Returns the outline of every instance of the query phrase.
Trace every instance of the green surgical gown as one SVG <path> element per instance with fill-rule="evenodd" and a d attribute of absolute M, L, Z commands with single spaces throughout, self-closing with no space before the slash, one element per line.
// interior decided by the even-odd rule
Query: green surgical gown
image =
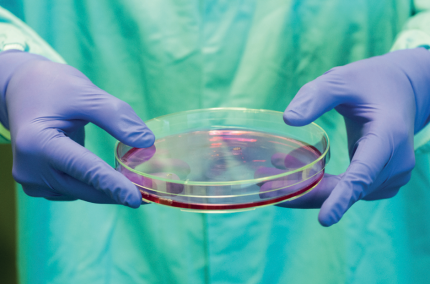
<path fill-rule="evenodd" d="M 283 111 L 301 86 L 335 66 L 389 52 L 391 48 L 412 48 L 416 43 L 430 44 L 430 14 L 424 10 L 430 6 L 426 1 L 394 0 L 224 0 L 212 1 L 182 0 L 94 0 L 88 1 L 0 0 L 0 35 L 25 37 L 31 52 L 42 54 L 55 61 L 64 60 L 87 75 L 96 85 L 130 104 L 143 120 L 175 112 L 208 107 L 243 107 Z M 416 136 L 416 165 L 410 182 L 392 199 L 373 202 L 360 201 L 350 209 L 339 223 L 329 228 L 322 228 L 317 221 L 318 210 L 304 210 L 269 207 L 233 214 L 208 214 L 188 213 L 158 205 L 147 205 L 135 210 L 121 206 L 92 204 L 83 202 L 52 202 L 39 198 L 30 198 L 18 189 L 19 276 L 21 283 L 163 283 L 167 284 L 286 283 L 428 283 L 430 276 L 430 149 L 430 131 L 426 128 Z M 327 172 L 333 174 L 343 173 L 349 163 L 344 119 L 334 111 L 330 111 L 317 121 L 328 133 L 332 142 L 332 153 Z M 114 139 L 93 124 L 86 127 L 86 147 L 113 166 Z M 8 13 L 6 9 L 20 18 L 22 22 Z"/>

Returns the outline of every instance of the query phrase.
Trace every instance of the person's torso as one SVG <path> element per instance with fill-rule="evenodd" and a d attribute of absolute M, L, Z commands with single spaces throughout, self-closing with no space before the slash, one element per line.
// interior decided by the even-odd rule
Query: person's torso
<path fill-rule="evenodd" d="M 388 52 L 396 35 L 411 13 L 410 1 L 398 0 L 323 1 L 319 0 L 275 1 L 132 1 L 46 1 L 23 1 L 22 11 L 26 21 L 62 55 L 68 63 L 82 71 L 98 86 L 130 104 L 144 120 L 170 113 L 198 108 L 221 107 L 243 107 L 283 111 L 301 86 L 333 67 Z M 38 277 L 46 282 L 63 283 L 213 283 L 348 283 L 369 278 L 388 282 L 408 276 L 389 269 L 406 266 L 401 253 L 392 251 L 398 241 L 402 246 L 404 222 L 396 228 L 392 208 L 404 208 L 400 200 L 356 204 L 339 224 L 329 229 L 319 227 L 316 210 L 293 210 L 271 207 L 242 213 L 214 215 L 188 213 L 156 205 L 144 206 L 137 210 L 114 206 L 97 205 L 80 202 L 58 203 L 26 197 L 20 192 L 20 231 L 22 280 Z M 343 118 L 332 110 L 317 121 L 328 133 L 332 142 L 332 158 L 327 169 L 329 173 L 338 174 L 345 170 L 349 162 Z M 86 126 L 86 147 L 113 165 L 114 138 L 93 125 Z M 38 257 L 42 260 L 35 264 L 22 256 Z M 380 275 L 380 269 L 392 274 Z"/>

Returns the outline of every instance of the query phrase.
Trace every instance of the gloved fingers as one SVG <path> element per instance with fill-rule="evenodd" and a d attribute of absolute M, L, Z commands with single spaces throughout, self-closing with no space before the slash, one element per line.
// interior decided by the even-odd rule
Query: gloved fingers
<path fill-rule="evenodd" d="M 394 187 L 385 188 L 381 190 L 376 190 L 372 192 L 364 197 L 363 196 L 363 200 L 369 201 L 385 199 L 391 198 L 393 197 L 399 192 L 400 188 L 399 186 L 392 186 Z"/>
<path fill-rule="evenodd" d="M 66 196 L 60 196 L 58 197 L 43 197 L 46 199 L 50 201 L 75 201 L 78 199 Z"/>
<path fill-rule="evenodd" d="M 411 178 L 411 171 L 407 171 L 409 172 L 404 172 L 393 177 L 392 175 L 389 179 L 389 182 L 387 181 L 382 184 L 378 189 L 370 193 L 363 198 L 365 200 L 371 201 L 372 200 L 377 200 L 391 198 L 395 196 L 399 191 L 401 187 L 408 183 Z"/>
<path fill-rule="evenodd" d="M 155 138 L 152 132 L 136 114 L 129 104 L 109 94 L 94 86 L 91 90 L 93 92 L 83 96 L 84 101 L 80 103 L 82 106 L 82 114 L 84 119 L 97 125 L 106 131 L 118 140 L 130 146 L 138 148 L 145 148 L 153 145 Z"/>
<path fill-rule="evenodd" d="M 57 191 L 64 196 L 67 196 L 73 200 L 80 199 L 89 202 L 101 204 L 118 204 L 117 202 L 103 192 L 97 189 L 62 172 L 56 170 L 55 178 L 55 182 L 50 185 Z"/>
<path fill-rule="evenodd" d="M 259 194 L 260 198 L 265 200 L 280 197 L 294 196 L 296 194 L 315 186 L 315 184 L 319 182 L 323 174 L 324 173 L 316 171 L 304 179 L 303 172 L 298 172 L 287 175 L 279 178 L 273 179 L 267 181 L 261 182 L 257 184 L 260 188 L 260 192 Z M 254 174 L 254 178 L 260 178 L 264 177 L 273 176 L 284 173 L 287 171 L 276 168 L 268 167 L 260 167 L 256 169 Z"/>
<path fill-rule="evenodd" d="M 255 179 L 272 176 L 282 174 L 288 171 L 282 169 L 269 167 L 268 167 L 261 166 L 257 168 L 254 173 L 254 179 Z"/>
<path fill-rule="evenodd" d="M 307 150 L 303 147 L 300 147 L 288 153 L 284 153 L 278 152 L 271 156 L 271 162 L 274 167 L 278 169 L 286 170 L 291 171 L 302 167 L 308 164 L 313 162 L 315 160 L 315 156 L 309 155 Z"/>
<path fill-rule="evenodd" d="M 57 127 L 67 132 L 74 128 L 75 125 L 81 126 L 82 123 L 91 122 L 99 126 L 120 141 L 128 145 L 139 148 L 150 147 L 154 141 L 154 136 L 144 123 L 127 103 L 111 95 L 94 85 L 86 76 L 76 69 L 67 65 L 48 62 L 39 63 L 35 66 L 28 66 L 28 72 L 22 77 L 36 81 L 31 83 L 42 90 L 47 93 L 47 97 L 43 99 L 49 100 L 49 104 L 51 108 L 49 111 L 53 118 L 57 116 L 64 119 L 53 119 L 49 122 L 52 127 Z M 50 83 L 48 91 L 44 89 L 43 84 L 36 79 L 42 80 L 47 80 L 46 84 Z M 38 72 L 43 75 L 39 79 Z M 21 86 L 14 85 L 17 89 Z"/>
<path fill-rule="evenodd" d="M 326 112 L 341 104 L 344 97 L 337 95 L 343 93 L 343 86 L 338 82 L 338 78 L 331 72 L 319 77 L 303 86 L 296 95 L 286 109 L 283 117 L 286 124 L 293 126 L 304 126 L 314 121 Z"/>
<path fill-rule="evenodd" d="M 103 204 L 118 204 L 104 193 L 65 174 L 58 171 L 57 180 L 57 185 L 61 192 L 59 192 L 55 189 L 36 187 L 38 186 L 24 186 L 23 184 L 23 189 L 26 194 L 33 197 L 42 197 L 48 200 L 53 201 L 74 201 L 80 199 L 89 202 Z M 147 204 L 145 201 L 141 204 Z"/>
<path fill-rule="evenodd" d="M 52 190 L 51 188 L 47 188 L 36 185 L 34 185 L 22 184 L 22 186 L 24 193 L 31 197 L 42 197 L 49 200 L 64 201 L 72 201 L 77 199 L 69 196 L 67 196 Z"/>
<path fill-rule="evenodd" d="M 281 170 L 285 170 L 287 169 L 285 165 L 285 159 L 287 158 L 288 154 L 279 152 L 274 154 L 271 157 L 271 162 L 274 167 Z"/>
<path fill-rule="evenodd" d="M 176 194 L 180 194 L 182 193 L 184 189 L 184 185 L 180 184 L 162 181 L 160 180 L 152 179 L 152 189 L 163 192 Z M 161 172 L 159 173 L 151 173 L 151 175 L 159 177 L 166 179 L 174 180 L 178 180 L 179 182 L 180 178 L 174 173 L 171 173 Z"/>
<path fill-rule="evenodd" d="M 268 181 L 257 184 L 260 188 L 260 193 L 259 195 L 261 199 L 270 199 L 282 196 L 285 196 L 293 194 L 302 188 L 303 181 L 302 183 L 294 177 L 290 176 L 284 177 Z M 305 184 L 305 186 L 309 184 Z"/>
<path fill-rule="evenodd" d="M 150 160 L 135 167 L 136 170 L 153 175 L 156 173 L 169 173 L 173 174 L 178 177 L 177 180 L 186 180 L 191 171 L 190 166 L 186 162 L 179 159 L 167 158 L 154 158 Z"/>
<path fill-rule="evenodd" d="M 343 175 L 335 175 L 325 174 L 323 178 L 317 186 L 309 192 L 302 196 L 298 198 L 292 200 L 277 204 L 276 206 L 288 208 L 294 208 L 309 209 L 320 208 L 324 202 L 328 197 L 338 183 L 342 176 Z"/>
<path fill-rule="evenodd" d="M 391 154 L 390 145 L 386 143 L 377 134 L 369 133 L 358 141 L 358 145 L 350 165 L 345 173 L 321 207 L 319 218 L 320 223 L 324 226 L 330 226 L 338 222 L 349 208 L 357 201 L 371 192 L 376 187 L 378 183 L 377 179 L 390 159 Z"/>
<path fill-rule="evenodd" d="M 45 154 L 52 167 L 102 192 L 117 203 L 125 205 L 134 208 L 138 208 L 141 203 L 141 195 L 138 189 L 123 175 L 115 170 L 98 157 L 89 151 L 61 133 L 57 132 L 57 135 L 53 135 L 46 150 Z M 99 201 L 106 203 L 105 199 Z M 67 184 L 63 186 L 68 189 Z"/>
<path fill-rule="evenodd" d="M 165 181 L 153 177 L 159 177 L 165 179 L 176 181 L 178 181 L 181 179 L 174 173 L 168 173 L 164 172 L 154 173 L 150 173 L 151 177 L 144 176 L 131 171 L 124 171 L 123 173 L 129 180 L 143 188 L 145 188 L 161 192 L 165 192 L 177 194 L 183 193 L 184 185 L 179 183 Z"/>

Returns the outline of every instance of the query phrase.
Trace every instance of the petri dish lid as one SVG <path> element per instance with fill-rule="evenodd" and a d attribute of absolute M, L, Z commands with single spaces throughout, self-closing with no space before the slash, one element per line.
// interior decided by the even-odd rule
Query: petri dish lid
<path fill-rule="evenodd" d="M 123 174 L 139 188 L 144 201 L 178 208 L 184 211 L 211 213 L 234 212 L 254 209 L 294 199 L 312 190 L 323 178 L 325 166 L 329 159 L 329 139 L 325 131 L 314 123 L 301 127 L 294 127 L 286 125 L 283 120 L 283 113 L 274 111 L 240 108 L 217 108 L 195 110 L 176 113 L 156 118 L 146 122 L 147 126 L 155 133 L 156 140 L 153 146 L 148 148 L 134 148 L 118 142 L 115 151 L 116 169 Z"/>

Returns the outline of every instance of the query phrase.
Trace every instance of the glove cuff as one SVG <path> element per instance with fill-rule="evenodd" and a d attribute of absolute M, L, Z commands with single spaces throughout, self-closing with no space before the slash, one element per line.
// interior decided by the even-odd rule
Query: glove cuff
<path fill-rule="evenodd" d="M 22 65 L 30 61 L 37 60 L 49 60 L 44 57 L 37 55 L 28 53 L 18 50 L 7 50 L 0 53 L 0 123 L 5 127 L 3 128 L 9 129 L 9 122 L 6 101 L 7 88 L 8 84 L 16 70 Z"/>

